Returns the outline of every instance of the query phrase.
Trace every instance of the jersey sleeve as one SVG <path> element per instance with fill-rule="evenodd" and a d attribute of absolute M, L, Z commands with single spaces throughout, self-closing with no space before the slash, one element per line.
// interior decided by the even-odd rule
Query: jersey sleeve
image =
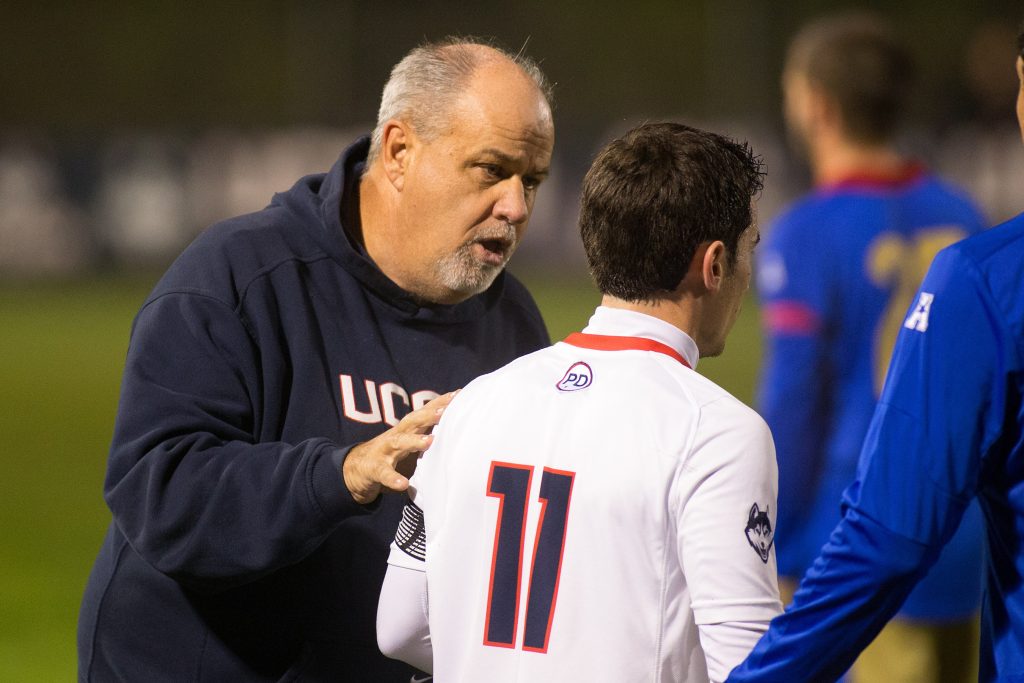
<path fill-rule="evenodd" d="M 767 621 L 780 611 L 772 530 L 776 507 L 777 474 L 771 435 L 763 421 L 748 409 L 725 405 L 727 401 L 721 400 L 703 407 L 695 443 L 677 473 L 670 499 L 674 512 L 679 559 L 690 593 L 695 622 L 700 626 L 726 622 Z"/>
<path fill-rule="evenodd" d="M 812 506 L 822 463 L 828 417 L 826 336 L 831 275 L 822 249 L 812 246 L 804 236 L 807 219 L 801 211 L 784 216 L 771 230 L 757 262 L 757 284 L 765 352 L 758 389 L 757 406 L 774 436 L 778 457 L 780 497 L 786 504 L 779 512 L 777 530 L 781 538 L 780 569 L 784 575 L 800 574 L 803 568 L 795 557 L 790 561 L 785 541 L 801 527 Z"/>
<path fill-rule="evenodd" d="M 768 624 L 762 620 L 751 622 L 725 622 L 699 626 L 699 635 L 701 646 L 705 653 L 708 677 L 712 683 L 718 683 L 726 679 L 731 669 L 748 655 L 753 645 L 767 629 Z"/>
<path fill-rule="evenodd" d="M 435 442 L 419 459 L 415 472 L 411 478 L 408 493 L 401 520 L 390 548 L 388 564 L 422 572 L 426 572 L 427 544 L 427 521 L 429 517 L 433 537 L 444 519 L 445 479 L 443 470 L 444 450 L 444 418 L 434 430 Z"/>
<path fill-rule="evenodd" d="M 977 489 L 979 469 L 1001 431 L 1009 379 L 1005 374 L 1013 343 L 976 268 L 953 247 L 938 255 L 901 330 L 879 406 L 874 415 L 861 457 L 857 478 L 844 495 L 844 516 L 802 583 L 789 611 L 777 618 L 745 663 L 731 674 L 729 681 L 825 680 L 839 676 L 898 609 L 916 582 L 935 561 L 942 546 L 956 530 L 965 509 Z"/>
<path fill-rule="evenodd" d="M 240 317 L 230 306 L 210 297 L 180 292 L 161 295 L 144 306 L 135 321 L 127 357 L 105 485 L 105 497 L 115 521 L 135 551 L 158 570 L 198 591 L 213 592 L 251 581 L 303 559 L 328 537 L 345 518 L 372 510 L 355 503 L 344 484 L 340 466 L 349 450 L 320 437 L 296 443 L 260 441 L 258 419 L 261 385 L 259 350 Z"/>
<path fill-rule="evenodd" d="M 831 294 L 827 285 L 830 280 L 830 264 L 827 253 L 822 252 L 828 246 L 821 243 L 821 228 L 812 212 L 804 206 L 790 211 L 777 219 L 767 232 L 767 237 L 758 254 L 756 283 L 762 306 L 769 312 L 765 320 L 775 334 L 800 336 L 814 334 L 819 330 L 830 307 Z"/>

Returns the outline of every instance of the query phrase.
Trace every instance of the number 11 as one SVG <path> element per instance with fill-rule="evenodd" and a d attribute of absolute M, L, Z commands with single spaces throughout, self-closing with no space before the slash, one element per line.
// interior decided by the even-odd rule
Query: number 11
<path fill-rule="evenodd" d="M 492 461 L 486 495 L 500 499 L 492 559 L 483 644 L 490 646 L 514 648 L 517 633 L 528 498 L 534 468 L 529 466 Z M 523 649 L 543 653 L 547 650 L 557 593 L 567 524 L 567 516 L 575 473 L 544 467 L 539 495 L 541 511 L 537 529 L 527 600 Z"/>

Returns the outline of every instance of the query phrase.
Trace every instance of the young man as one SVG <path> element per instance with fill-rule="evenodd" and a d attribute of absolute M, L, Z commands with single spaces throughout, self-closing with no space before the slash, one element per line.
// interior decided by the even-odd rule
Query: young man
<path fill-rule="evenodd" d="M 979 681 L 1024 681 L 1024 233 L 1023 215 L 942 251 L 934 261 L 902 325 L 883 393 L 862 451 L 857 479 L 844 494 L 845 514 L 804 579 L 789 610 L 775 620 L 748 660 L 731 674 L 729 681 L 826 681 L 837 677 L 896 611 L 918 580 L 928 571 L 975 498 L 981 502 L 987 528 L 986 573 Z M 1016 66 L 1021 83 L 1016 111 L 1024 134 L 1024 33 Z"/>
<path fill-rule="evenodd" d="M 585 330 L 468 385 L 447 409 L 430 451 L 420 462 L 393 549 L 377 618 L 381 651 L 434 671 L 438 681 L 558 681 L 579 680 L 718 681 L 743 657 L 779 608 L 771 530 L 776 509 L 776 472 L 770 431 L 753 411 L 694 371 L 699 357 L 720 354 L 749 283 L 757 234 L 751 201 L 761 186 L 760 162 L 745 145 L 676 123 L 642 125 L 604 148 L 585 177 L 579 225 L 593 276 L 604 299 Z"/>
<path fill-rule="evenodd" d="M 455 40 L 416 48 L 396 66 L 383 92 L 377 128 L 347 149 L 330 173 L 307 176 L 261 211 L 217 224 L 196 240 L 169 270 L 139 312 L 133 327 L 104 493 L 114 517 L 85 593 L 79 624 L 79 678 L 84 681 L 362 681 L 407 683 L 415 671 L 382 655 L 376 646 L 375 613 L 388 550 L 406 497 L 380 495 L 382 490 L 404 490 L 408 481 L 395 469 L 408 455 L 426 448 L 438 405 L 428 401 L 549 342 L 542 320 L 528 292 L 502 270 L 525 231 L 539 184 L 549 169 L 554 131 L 545 79 L 532 61 L 477 43 Z"/>
<path fill-rule="evenodd" d="M 911 58 L 883 22 L 868 15 L 837 15 L 807 25 L 791 43 L 783 78 L 786 117 L 793 136 L 808 157 L 817 188 L 781 213 L 769 231 L 757 266 L 767 354 L 757 402 L 774 435 L 779 461 L 780 502 L 777 544 L 781 588 L 786 602 L 839 519 L 841 492 L 853 479 L 860 450 L 904 314 L 931 260 L 940 249 L 984 228 L 982 216 L 963 192 L 940 181 L 897 151 L 893 138 L 910 82 Z M 974 505 L 931 573 L 910 596 L 894 622 L 856 664 L 854 678 L 863 682 L 964 681 L 973 678 L 976 658 L 964 654 L 965 643 L 977 642 L 976 614 L 980 603 L 982 526 L 980 510 Z"/>

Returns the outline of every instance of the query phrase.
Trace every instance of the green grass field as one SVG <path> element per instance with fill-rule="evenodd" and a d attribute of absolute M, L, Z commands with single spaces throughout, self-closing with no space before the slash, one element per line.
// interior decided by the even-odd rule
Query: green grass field
<path fill-rule="evenodd" d="M 0 430 L 4 444 L 0 472 L 0 681 L 72 681 L 76 675 L 75 632 L 79 602 L 94 557 L 110 518 L 101 497 L 107 449 L 112 431 L 122 367 L 132 318 L 156 278 L 103 278 L 73 283 L 0 286 Z M 600 298 L 586 279 L 529 273 L 522 276 L 537 298 L 554 340 L 582 327 Z M 755 311 L 748 301 L 723 357 L 702 360 L 698 369 L 749 403 L 761 354 Z"/>

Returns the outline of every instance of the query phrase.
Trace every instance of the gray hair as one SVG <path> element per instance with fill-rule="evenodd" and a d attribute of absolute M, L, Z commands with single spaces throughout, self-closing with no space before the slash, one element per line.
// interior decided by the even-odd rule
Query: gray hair
<path fill-rule="evenodd" d="M 427 43 L 413 49 L 393 69 L 383 91 L 376 126 L 373 130 L 367 164 L 367 168 L 380 152 L 384 125 L 391 119 L 405 119 L 423 138 L 430 139 L 440 134 L 449 102 L 453 101 L 475 71 L 487 61 L 499 57 L 504 57 L 516 65 L 534 82 L 550 106 L 553 102 L 552 87 L 536 62 L 523 53 L 513 54 L 485 40 L 463 37 L 450 37 L 438 42 Z"/>

